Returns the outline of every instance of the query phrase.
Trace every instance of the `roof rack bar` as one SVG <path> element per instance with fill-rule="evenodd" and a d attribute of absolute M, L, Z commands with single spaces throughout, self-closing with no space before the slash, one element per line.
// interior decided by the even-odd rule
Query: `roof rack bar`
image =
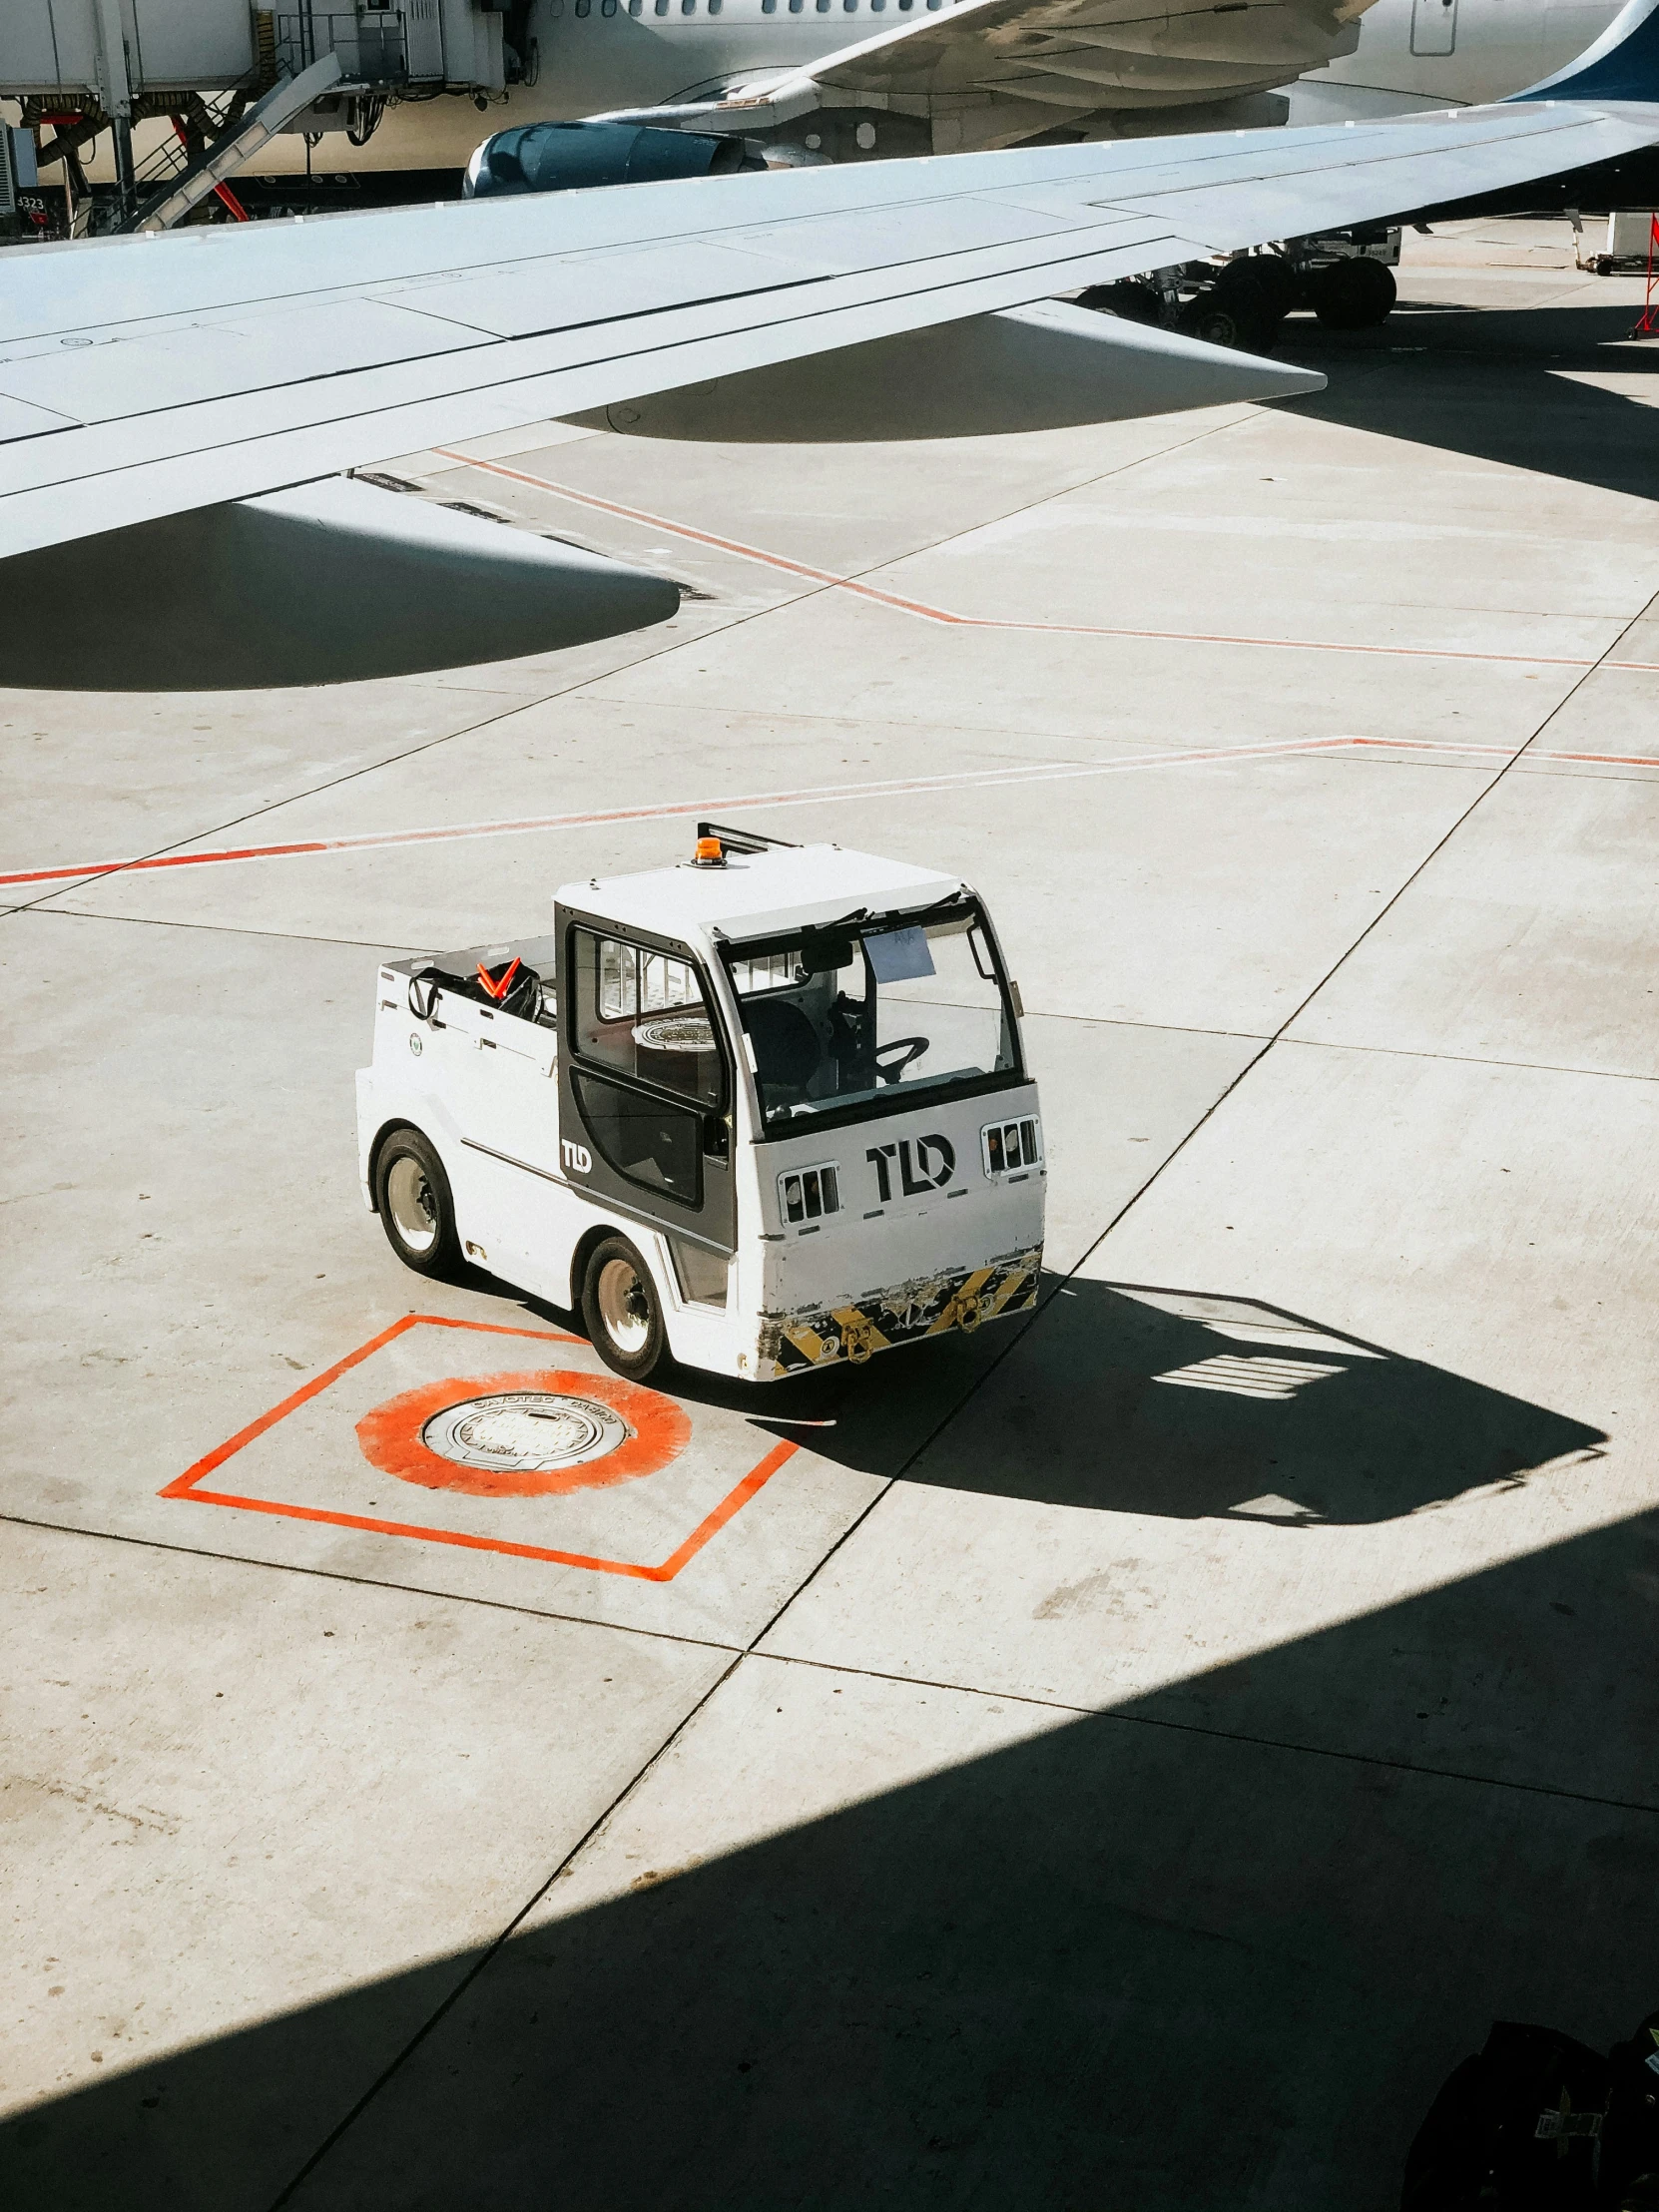
<path fill-rule="evenodd" d="M 723 844 L 739 851 L 762 852 L 771 848 L 800 849 L 798 841 L 781 839 L 758 831 L 738 830 L 710 822 L 698 822 L 697 834 L 699 838 L 718 837 Z"/>

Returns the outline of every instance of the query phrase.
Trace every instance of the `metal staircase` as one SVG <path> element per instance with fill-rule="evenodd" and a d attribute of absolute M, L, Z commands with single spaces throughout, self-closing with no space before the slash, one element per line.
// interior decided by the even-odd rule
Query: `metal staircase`
<path fill-rule="evenodd" d="M 231 133 L 139 207 L 122 229 L 135 234 L 165 231 L 183 220 L 319 97 L 330 91 L 343 77 L 340 56 L 332 49 L 292 76 L 279 77 L 278 82 L 244 114 Z"/>

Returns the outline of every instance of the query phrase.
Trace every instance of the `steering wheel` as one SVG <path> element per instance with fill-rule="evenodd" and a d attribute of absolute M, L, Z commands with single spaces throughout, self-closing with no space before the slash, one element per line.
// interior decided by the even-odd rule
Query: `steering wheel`
<path fill-rule="evenodd" d="M 930 1038 L 912 1036 L 888 1040 L 876 1046 L 874 1056 L 877 1074 L 881 1080 L 890 1083 L 898 1082 L 906 1068 L 930 1048 Z M 903 1055 L 889 1063 L 888 1055 Z"/>

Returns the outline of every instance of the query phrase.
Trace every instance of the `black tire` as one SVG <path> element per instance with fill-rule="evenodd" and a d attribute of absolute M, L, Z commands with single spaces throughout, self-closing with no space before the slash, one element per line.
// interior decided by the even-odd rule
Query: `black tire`
<path fill-rule="evenodd" d="M 1077 305 L 1146 325 L 1157 325 L 1163 321 L 1163 307 L 1159 294 L 1148 286 L 1131 281 L 1090 287 L 1078 295 Z"/>
<path fill-rule="evenodd" d="M 660 1304 L 650 1273 L 636 1249 L 625 1238 L 615 1236 L 604 1239 L 589 1256 L 583 1279 L 580 1304 L 589 1339 L 607 1366 L 630 1381 L 643 1382 L 666 1362 L 667 1340 Z"/>
<path fill-rule="evenodd" d="M 1309 279 L 1309 300 L 1323 325 L 1336 330 L 1355 330 L 1382 325 L 1393 307 L 1398 292 L 1391 272 L 1382 264 L 1367 259 L 1345 258 L 1313 271 Z"/>
<path fill-rule="evenodd" d="M 458 1269 L 459 1249 L 452 1196 L 443 1165 L 428 1140 L 414 1128 L 401 1128 L 384 1140 L 376 1161 L 374 1185 L 376 1204 L 389 1245 L 403 1265 L 426 1277 L 441 1277 Z"/>
<path fill-rule="evenodd" d="M 1255 353 L 1266 352 L 1273 343 L 1277 322 L 1251 289 L 1241 282 L 1224 294 L 1213 288 L 1198 295 L 1183 308 L 1178 325 L 1180 332 L 1210 344 Z"/>
<path fill-rule="evenodd" d="M 1253 255 L 1225 265 L 1217 276 L 1216 287 L 1225 297 L 1234 285 L 1245 286 L 1258 304 L 1259 310 L 1275 326 L 1300 303 L 1301 288 L 1292 266 L 1278 253 Z"/>

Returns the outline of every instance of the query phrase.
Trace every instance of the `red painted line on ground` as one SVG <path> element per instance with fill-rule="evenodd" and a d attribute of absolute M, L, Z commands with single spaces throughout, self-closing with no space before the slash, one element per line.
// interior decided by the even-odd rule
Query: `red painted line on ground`
<path fill-rule="evenodd" d="M 453 1321 L 410 1313 L 293 1391 L 290 1395 L 190 1467 L 157 1494 L 165 1498 L 192 1495 L 194 1485 L 291 1411 L 321 1392 L 340 1377 L 410 1329 L 425 1323 L 492 1334 L 532 1337 L 543 1342 L 574 1343 L 582 1341 L 566 1333 L 522 1330 L 507 1326 L 465 1321 Z"/>
<path fill-rule="evenodd" d="M 313 1379 L 214 1450 L 157 1493 L 162 1496 L 519 1557 L 662 1583 L 672 1580 L 801 1447 L 787 1439 L 773 1447 L 660 1565 L 621 1561 L 427 1526 L 199 1488 L 201 1480 L 294 1409 L 319 1394 L 342 1376 L 411 1328 L 429 1326 L 562 1344 L 582 1342 L 568 1333 L 530 1330 L 439 1316 L 408 1314 Z"/>
<path fill-rule="evenodd" d="M 684 1543 L 658 1568 L 636 1570 L 650 1579 L 664 1581 L 672 1579 L 800 1447 L 788 1439 L 778 1443 L 707 1517 Z"/>
<path fill-rule="evenodd" d="M 1516 762 L 1522 766 L 1542 761 L 1594 765 L 1610 765 L 1659 768 L 1659 755 L 1634 756 L 1570 751 L 1548 751 L 1510 748 L 1463 741 L 1387 739 L 1356 736 L 1345 741 L 1358 748 L 1382 748 L 1394 750 L 1469 753 Z"/>
<path fill-rule="evenodd" d="M 857 799 L 1090 777 L 1145 767 L 1182 766 L 1340 748 L 1354 741 L 1334 738 L 1270 742 L 1262 745 L 1158 751 L 1097 764 L 1044 763 L 1021 769 L 967 771 L 930 777 L 885 780 L 549 816 L 358 834 L 337 837 L 117 859 L 0 874 L 0 887 L 126 872 L 164 870 L 248 860 L 366 849 L 768 808 L 840 802 Z"/>
<path fill-rule="evenodd" d="M 940 625 L 1038 634 L 1091 636 L 1109 639 L 1443 660 L 1493 665 L 1587 669 L 1603 665 L 1593 658 L 1474 651 L 1465 649 L 1400 646 L 1080 624 L 1054 623 L 965 615 L 915 600 L 781 555 L 490 460 L 475 459 L 449 448 L 432 448 L 445 459 L 553 494 L 560 498 L 715 549 L 812 582 L 829 586 Z M 1604 665 L 1632 672 L 1659 672 L 1659 665 L 1624 662 Z"/>
<path fill-rule="evenodd" d="M 856 799 L 1010 787 L 1032 783 L 1080 780 L 1141 769 L 1226 764 L 1356 748 L 1515 759 L 1517 750 L 1467 741 L 1341 736 L 1237 746 L 1155 751 L 1094 764 L 1048 763 L 1016 768 L 795 789 L 634 807 L 192 851 L 0 873 L 0 888 L 99 877 L 115 873 L 181 869 L 236 862 L 522 834 L 639 821 L 679 819 L 761 809 L 850 802 Z M 1560 751 L 1526 754 L 1525 761 L 1659 768 L 1659 757 Z"/>
<path fill-rule="evenodd" d="M 0 873 L 0 887 L 255 860 L 529 833 L 638 821 L 678 819 L 760 809 L 849 802 L 858 799 L 1084 779 L 1141 769 L 1221 764 L 1356 749 L 1475 755 L 1505 760 L 1515 759 L 1515 749 L 1464 741 L 1344 736 L 1249 745 L 1149 752 L 1095 764 L 1048 763 L 1016 768 L 808 788 L 625 808 L 203 850 Z M 1528 761 L 1659 768 L 1659 757 L 1561 751 L 1526 755 Z"/>

